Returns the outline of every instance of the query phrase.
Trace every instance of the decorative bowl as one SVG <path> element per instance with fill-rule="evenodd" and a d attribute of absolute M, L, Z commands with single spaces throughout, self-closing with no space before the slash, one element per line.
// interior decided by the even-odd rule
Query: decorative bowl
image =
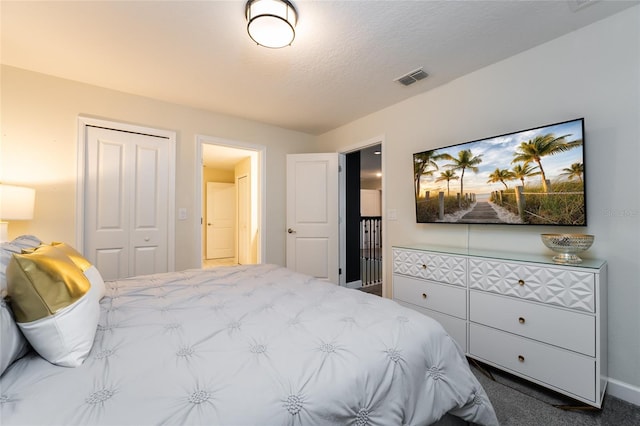
<path fill-rule="evenodd" d="M 580 253 L 590 248 L 594 240 L 594 236 L 585 234 L 541 234 L 541 238 L 544 244 L 550 249 L 559 254 L 553 257 L 553 260 L 558 263 L 570 264 L 574 264 L 582 262 L 582 259 L 575 254 Z"/>

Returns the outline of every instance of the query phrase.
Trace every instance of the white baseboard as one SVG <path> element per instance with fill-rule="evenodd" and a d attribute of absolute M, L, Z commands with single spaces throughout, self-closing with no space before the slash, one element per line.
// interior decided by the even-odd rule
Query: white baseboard
<path fill-rule="evenodd" d="M 345 286 L 353 289 L 362 287 L 362 280 L 356 280 L 358 281 L 354 281 L 346 283 Z"/>
<path fill-rule="evenodd" d="M 640 387 L 635 386 L 615 379 L 609 378 L 607 388 L 607 393 L 610 395 L 628 402 L 635 405 L 640 406 Z"/>

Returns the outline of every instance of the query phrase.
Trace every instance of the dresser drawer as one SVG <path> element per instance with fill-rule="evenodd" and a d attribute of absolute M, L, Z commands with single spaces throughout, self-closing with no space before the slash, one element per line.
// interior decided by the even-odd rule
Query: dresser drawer
<path fill-rule="evenodd" d="M 595 317 L 591 315 L 533 303 L 502 296 L 475 291 L 471 291 L 469 317 L 470 321 L 513 333 L 591 356 L 595 356 Z"/>
<path fill-rule="evenodd" d="M 469 352 L 471 356 L 498 366 L 514 373 L 585 399 L 596 404 L 596 396 L 595 359 L 586 357 L 575 353 L 486 327 L 471 323 L 469 331 Z"/>
<path fill-rule="evenodd" d="M 527 264 L 479 258 L 471 258 L 469 262 L 469 288 L 477 289 L 574 309 L 589 312 L 595 312 L 595 278 L 593 273 L 553 267 L 545 267 L 534 264 Z"/>
<path fill-rule="evenodd" d="M 467 325 L 465 320 L 420 307 L 419 306 L 404 302 L 400 300 L 395 300 L 399 304 L 428 316 L 439 322 L 450 336 L 459 344 L 463 352 L 467 353 L 467 340 L 466 335 Z"/>
<path fill-rule="evenodd" d="M 393 249 L 393 272 L 414 277 L 427 279 L 444 283 L 462 286 L 466 286 L 467 269 L 466 271 L 467 259 L 463 257 L 428 252 L 424 252 L 401 249 Z"/>
<path fill-rule="evenodd" d="M 466 291 L 462 288 L 449 286 L 399 275 L 394 275 L 393 280 L 393 298 L 425 308 L 448 314 L 462 319 L 466 319 Z"/>

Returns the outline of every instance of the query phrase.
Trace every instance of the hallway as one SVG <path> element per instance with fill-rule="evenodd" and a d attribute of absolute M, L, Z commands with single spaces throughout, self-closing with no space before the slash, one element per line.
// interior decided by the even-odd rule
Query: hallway
<path fill-rule="evenodd" d="M 218 259 L 204 259 L 202 262 L 202 268 L 204 269 L 217 267 L 224 266 L 234 266 L 238 265 L 237 258 L 222 258 Z"/>

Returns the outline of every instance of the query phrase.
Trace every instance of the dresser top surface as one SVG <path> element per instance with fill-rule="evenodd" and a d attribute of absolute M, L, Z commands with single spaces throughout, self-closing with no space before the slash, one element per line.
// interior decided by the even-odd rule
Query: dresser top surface
<path fill-rule="evenodd" d="M 445 254 L 473 257 L 491 258 L 499 260 L 505 260 L 530 262 L 548 265 L 593 269 L 600 269 L 607 263 L 599 259 L 591 259 L 580 256 L 583 259 L 581 263 L 575 264 L 569 264 L 557 263 L 552 258 L 554 253 L 544 254 L 538 254 L 498 251 L 482 249 L 478 249 L 459 247 L 451 247 L 422 244 L 397 244 L 392 248 L 415 250 L 435 252 Z"/>

